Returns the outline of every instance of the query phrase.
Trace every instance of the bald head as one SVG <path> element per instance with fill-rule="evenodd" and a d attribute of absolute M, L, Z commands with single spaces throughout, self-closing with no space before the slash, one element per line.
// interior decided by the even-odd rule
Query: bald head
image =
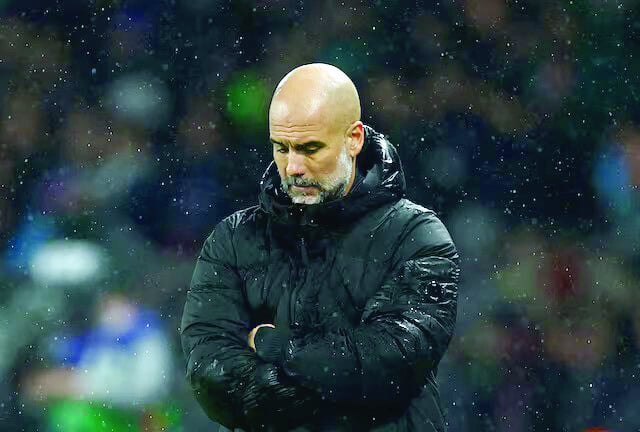
<path fill-rule="evenodd" d="M 314 63 L 301 66 L 294 69 L 285 76 L 277 86 L 272 99 L 269 115 L 270 122 L 285 125 L 299 125 L 317 123 L 325 125 L 331 128 L 343 128 L 359 120 L 361 115 L 360 101 L 355 85 L 347 75 L 335 66 L 321 63 Z"/>

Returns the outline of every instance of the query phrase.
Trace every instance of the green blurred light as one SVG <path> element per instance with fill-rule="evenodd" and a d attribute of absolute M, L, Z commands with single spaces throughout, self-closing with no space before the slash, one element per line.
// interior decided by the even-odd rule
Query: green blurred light
<path fill-rule="evenodd" d="M 140 430 L 139 423 L 139 416 L 134 413 L 121 410 L 107 408 L 97 404 L 84 401 L 62 400 L 52 405 L 49 410 L 49 422 L 51 431 L 60 432 L 102 432 L 106 431 L 115 432 L 136 432 Z"/>
<path fill-rule="evenodd" d="M 182 412 L 179 406 L 174 402 L 153 404 L 140 409 L 110 408 L 99 402 L 84 401 L 67 399 L 61 399 L 51 404 L 48 410 L 48 420 L 51 432 L 140 432 L 144 430 L 156 430 L 173 431 L 181 430 L 181 422 Z"/>
<path fill-rule="evenodd" d="M 230 82 L 227 88 L 227 110 L 233 122 L 254 129 L 260 128 L 266 124 L 267 114 L 267 104 L 269 93 L 264 83 L 252 72 L 242 72 Z"/>

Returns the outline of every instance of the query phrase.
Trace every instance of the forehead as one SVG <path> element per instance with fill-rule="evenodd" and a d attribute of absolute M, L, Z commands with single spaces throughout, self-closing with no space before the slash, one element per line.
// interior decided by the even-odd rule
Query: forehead
<path fill-rule="evenodd" d="M 293 121 L 277 121 L 277 119 L 273 119 L 269 122 L 270 140 L 277 142 L 288 144 L 296 144 L 314 141 L 329 143 L 332 137 L 331 131 L 326 124 L 315 122 L 311 122 L 307 121 L 298 123 Z"/>
<path fill-rule="evenodd" d="M 286 144 L 296 144 L 313 141 L 324 141 L 328 138 L 324 128 L 316 125 L 289 125 L 285 124 L 281 125 L 273 124 L 270 127 L 270 140 L 273 141 Z"/>
<path fill-rule="evenodd" d="M 333 133 L 332 120 L 324 106 L 314 98 L 305 98 L 293 99 L 289 97 L 275 99 L 270 107 L 269 118 L 269 129 L 271 139 L 279 142 L 294 143 L 299 143 L 309 141 L 322 141 L 326 142 L 330 140 Z"/>

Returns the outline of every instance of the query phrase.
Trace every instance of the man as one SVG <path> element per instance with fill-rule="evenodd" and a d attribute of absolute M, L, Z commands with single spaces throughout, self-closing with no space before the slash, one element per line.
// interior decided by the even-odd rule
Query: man
<path fill-rule="evenodd" d="M 187 297 L 181 327 L 182 344 L 187 360 L 187 376 L 198 400 L 211 419 L 230 429 L 280 431 L 441 431 L 446 429 L 435 380 L 437 366 L 451 338 L 455 322 L 459 271 L 457 251 L 443 223 L 429 210 L 405 199 L 405 179 L 396 149 L 381 135 L 361 123 L 359 97 L 353 83 L 341 70 L 327 64 L 309 64 L 294 69 L 276 86 L 269 112 L 270 137 L 274 158 L 262 178 L 258 205 L 236 212 L 217 225 L 202 247 Z"/>

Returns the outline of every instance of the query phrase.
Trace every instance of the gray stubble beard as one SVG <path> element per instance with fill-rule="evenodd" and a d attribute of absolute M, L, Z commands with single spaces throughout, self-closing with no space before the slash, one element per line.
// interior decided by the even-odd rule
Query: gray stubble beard
<path fill-rule="evenodd" d="M 344 196 L 346 188 L 351 178 L 353 171 L 353 161 L 348 152 L 345 146 L 339 156 L 338 163 L 334 172 L 321 184 L 316 181 L 309 181 L 296 178 L 291 178 L 291 182 L 281 176 L 281 189 L 290 196 L 291 200 L 296 204 L 318 204 L 338 199 Z M 319 194 L 314 196 L 306 195 L 291 194 L 289 190 L 291 185 L 304 186 L 314 186 L 321 190 Z"/>

